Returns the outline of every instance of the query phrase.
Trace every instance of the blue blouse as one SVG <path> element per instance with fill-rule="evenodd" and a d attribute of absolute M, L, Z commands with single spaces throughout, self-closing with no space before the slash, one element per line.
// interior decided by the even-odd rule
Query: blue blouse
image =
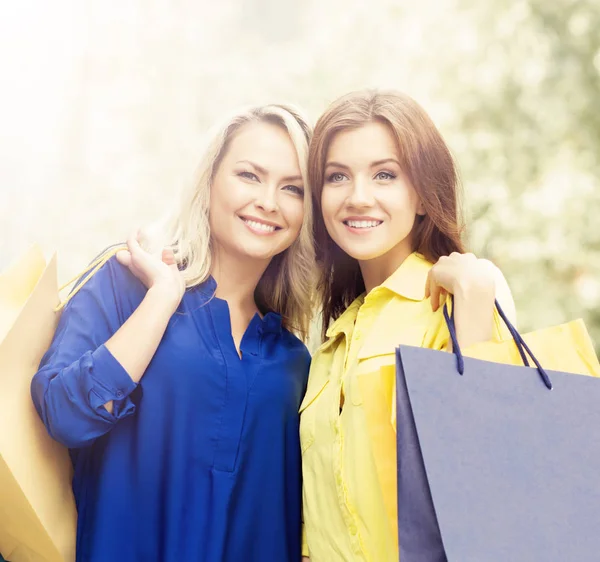
<path fill-rule="evenodd" d="M 281 317 L 273 313 L 254 317 L 241 341 L 241 360 L 232 341 L 228 303 L 213 296 L 217 285 L 212 278 L 198 287 L 187 290 L 177 311 L 172 317 L 156 353 L 140 382 L 136 385 L 104 345 L 140 304 L 147 289 L 124 267 L 113 258 L 67 303 L 54 338 L 32 382 L 32 398 L 50 436 L 70 448 L 74 469 L 73 489 L 78 511 L 77 562 L 205 562 L 300 561 L 301 546 L 301 464 L 298 410 L 306 388 L 310 356 L 303 342 L 282 327 Z M 113 400 L 112 414 L 102 405 Z"/>

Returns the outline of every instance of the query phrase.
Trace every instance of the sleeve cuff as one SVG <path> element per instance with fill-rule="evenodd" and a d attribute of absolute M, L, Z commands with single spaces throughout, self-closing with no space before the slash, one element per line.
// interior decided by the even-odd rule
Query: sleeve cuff
<path fill-rule="evenodd" d="M 309 551 L 307 542 L 306 537 L 306 528 L 303 522 L 302 524 L 302 556 L 305 557 L 309 557 Z"/>
<path fill-rule="evenodd" d="M 137 385 L 104 344 L 93 352 L 92 356 L 94 368 L 92 374 L 93 385 L 90 391 L 90 402 L 93 408 L 97 410 L 102 407 L 108 402 L 113 401 L 113 411 L 111 416 L 118 419 L 134 412 L 135 408 L 129 397 Z"/>

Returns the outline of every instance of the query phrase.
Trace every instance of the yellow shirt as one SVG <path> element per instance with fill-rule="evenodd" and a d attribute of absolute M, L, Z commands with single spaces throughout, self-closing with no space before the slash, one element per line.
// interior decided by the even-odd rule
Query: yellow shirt
<path fill-rule="evenodd" d="M 449 336 L 441 310 L 432 311 L 429 299 L 425 299 L 425 282 L 432 264 L 416 253 L 408 257 L 393 275 L 367 295 L 357 298 L 327 331 L 328 339 L 313 356 L 307 392 L 300 409 L 301 415 L 300 431 L 304 482 L 303 504 L 306 539 L 304 554 L 310 556 L 312 562 L 398 562 L 397 523 L 396 445 L 394 400 L 395 384 L 395 348 L 400 344 L 441 350 L 447 346 Z M 495 315 L 495 337 L 506 335 Z"/>

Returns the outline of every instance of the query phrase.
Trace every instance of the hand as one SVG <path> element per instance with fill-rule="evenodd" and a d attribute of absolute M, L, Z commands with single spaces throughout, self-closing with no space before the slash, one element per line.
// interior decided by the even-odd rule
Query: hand
<path fill-rule="evenodd" d="M 301 562 L 310 562 L 310 558 L 309 557 L 303 556 Z"/>
<path fill-rule="evenodd" d="M 167 249 L 163 249 L 161 259 L 144 250 L 139 243 L 139 231 L 135 236 L 131 236 L 127 241 L 128 250 L 123 250 L 117 253 L 117 260 L 131 271 L 149 290 L 160 294 L 169 301 L 175 310 L 179 304 L 185 291 L 185 281 L 177 266 L 173 252 Z"/>
<path fill-rule="evenodd" d="M 442 256 L 429 272 L 426 284 L 425 296 L 430 298 L 433 311 L 438 310 L 443 303 L 447 294 L 460 295 L 466 298 L 475 295 L 494 302 L 498 271 L 495 265 L 488 260 L 478 258 L 471 253 L 461 254 L 455 252 L 448 256 Z"/>

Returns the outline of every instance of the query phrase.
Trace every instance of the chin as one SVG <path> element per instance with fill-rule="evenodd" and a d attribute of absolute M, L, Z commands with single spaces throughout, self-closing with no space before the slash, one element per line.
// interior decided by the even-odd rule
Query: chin
<path fill-rule="evenodd" d="M 378 252 L 357 252 L 349 253 L 351 252 L 346 252 L 350 257 L 357 260 L 362 262 L 372 260 L 381 257 L 382 254 Z"/>
<path fill-rule="evenodd" d="M 359 261 L 365 261 L 375 259 L 385 254 L 387 249 L 376 248 L 363 246 L 358 246 L 354 244 L 339 245 L 339 247 L 350 257 Z"/>
<path fill-rule="evenodd" d="M 238 253 L 242 256 L 246 258 L 253 259 L 261 261 L 268 260 L 272 259 L 274 256 L 283 251 L 278 247 L 273 246 L 269 247 L 259 247 L 247 245 L 238 249 Z"/>

